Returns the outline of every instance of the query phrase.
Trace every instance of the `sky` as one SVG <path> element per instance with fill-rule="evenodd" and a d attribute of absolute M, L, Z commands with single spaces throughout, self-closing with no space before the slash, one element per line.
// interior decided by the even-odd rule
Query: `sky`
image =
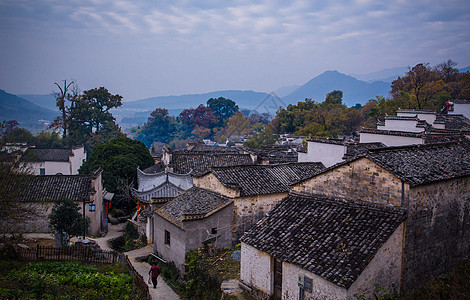
<path fill-rule="evenodd" d="M 406 1 L 332 0 L 267 1 L 245 0 L 224 1 L 208 0 L 174 0 L 170 1 L 148 0 L 0 0 L 0 88 L 14 94 L 47 94 L 55 91 L 54 83 L 65 79 L 75 81 L 81 90 L 104 86 L 112 93 L 122 95 L 124 102 L 157 96 L 189 94 L 231 89 L 270 92 L 285 86 L 302 84 L 327 70 L 335 70 L 347 74 L 364 74 L 390 68 L 415 65 L 423 62 L 435 65 L 449 59 L 456 61 L 460 69 L 470 65 L 470 0 L 410 0 Z"/>

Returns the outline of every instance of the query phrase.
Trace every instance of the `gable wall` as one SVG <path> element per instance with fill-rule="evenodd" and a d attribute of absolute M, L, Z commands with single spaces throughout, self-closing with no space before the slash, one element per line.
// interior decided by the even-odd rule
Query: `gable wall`
<path fill-rule="evenodd" d="M 396 206 L 400 206 L 402 194 L 402 185 L 400 180 L 390 173 L 364 157 L 309 179 L 292 186 L 292 190 L 301 192 L 305 192 L 315 194 L 321 194 L 330 197 L 335 197 L 347 199 L 353 199 L 385 204 Z M 405 191 L 407 188 L 405 184 Z"/>
<path fill-rule="evenodd" d="M 341 144 L 332 144 L 317 142 L 313 142 L 309 141 L 308 144 L 307 153 L 298 156 L 298 162 L 321 162 L 327 167 L 331 166 L 339 162 L 343 161 L 342 158 L 345 153 L 345 146 Z"/>
<path fill-rule="evenodd" d="M 86 153 L 84 147 L 82 146 L 83 147 L 72 148 L 73 156 L 69 157 L 69 159 L 71 166 L 71 175 L 77 175 L 79 169 L 82 165 L 86 159 Z"/>
<path fill-rule="evenodd" d="M 287 196 L 287 191 L 286 193 L 266 194 L 251 196 L 238 197 L 234 199 L 233 219 L 234 227 L 234 234 L 233 238 L 236 242 L 242 235 L 261 219 L 278 203 L 285 197 Z"/>
<path fill-rule="evenodd" d="M 409 201 L 406 205 L 408 216 L 406 228 L 406 236 L 403 285 L 405 289 L 413 290 L 437 276 L 450 270 L 455 263 L 467 256 L 470 251 L 470 176 L 449 180 L 444 180 L 431 184 L 418 186 L 410 189 L 409 194 Z"/>
<path fill-rule="evenodd" d="M 347 292 L 347 299 L 356 299 L 353 294 L 364 295 L 368 299 L 374 299 L 373 293 L 377 284 L 386 289 L 389 294 L 394 290 L 399 291 L 401 278 L 403 252 L 404 222 L 397 227 L 397 229 L 389 238 L 378 250 L 376 254 L 356 280 L 349 288 Z"/>
<path fill-rule="evenodd" d="M 394 135 L 382 134 L 367 133 L 361 132 L 360 135 L 360 143 L 364 143 L 381 142 L 387 146 L 391 147 L 392 146 L 398 146 L 418 144 L 424 144 L 424 139 L 416 137 L 410 137 Z"/>
<path fill-rule="evenodd" d="M 193 178 L 194 184 L 194 186 L 201 188 L 210 190 L 221 194 L 232 198 L 239 196 L 240 192 L 226 187 L 211 173 L 210 173 L 200 177 L 195 177 Z"/>
<path fill-rule="evenodd" d="M 183 221 L 183 227 L 186 232 L 185 251 L 189 251 L 203 246 L 203 242 L 209 237 L 208 232 L 210 233 L 212 228 L 217 228 L 217 236 L 219 236 L 216 244 L 216 248 L 232 247 L 232 234 L 233 204 L 231 204 L 203 219 L 187 221 Z"/>
<path fill-rule="evenodd" d="M 386 118 L 385 122 L 385 126 L 381 126 L 381 128 L 379 129 L 386 130 L 400 131 L 415 132 L 420 132 L 424 131 L 424 128 L 422 128 L 416 127 L 418 121 L 414 120 L 387 120 Z"/>

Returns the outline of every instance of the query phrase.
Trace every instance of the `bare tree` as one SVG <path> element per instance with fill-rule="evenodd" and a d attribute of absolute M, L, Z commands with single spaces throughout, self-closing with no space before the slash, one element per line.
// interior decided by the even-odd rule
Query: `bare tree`
<path fill-rule="evenodd" d="M 78 94 L 78 88 L 74 81 L 67 83 L 67 79 L 62 81 L 63 86 L 57 83 L 54 84 L 59 88 L 59 92 L 54 93 L 56 100 L 56 105 L 61 113 L 60 119 L 56 119 L 56 123 L 60 123 L 63 130 L 63 136 L 65 137 L 67 133 L 67 109 L 65 104 L 66 100 Z"/>

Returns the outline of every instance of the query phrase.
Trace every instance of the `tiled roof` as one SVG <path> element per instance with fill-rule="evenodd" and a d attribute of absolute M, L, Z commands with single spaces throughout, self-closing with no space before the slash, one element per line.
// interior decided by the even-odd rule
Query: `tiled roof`
<path fill-rule="evenodd" d="M 243 236 L 241 241 L 273 256 L 285 262 L 296 265 L 342 287 L 349 288 L 358 277 L 374 256 L 378 250 L 405 219 L 405 211 L 399 208 L 360 201 L 321 198 L 316 196 L 297 193 L 291 193 L 274 208 L 267 217 L 262 220 Z"/>
<path fill-rule="evenodd" d="M 302 180 L 311 177 L 325 168 L 323 164 L 318 162 L 314 163 L 293 163 L 274 165 L 264 165 L 242 166 L 219 168 L 213 168 L 211 171 L 224 186 L 240 191 L 240 196 L 244 196 L 264 194 L 281 193 L 288 192 L 289 186 Z"/>
<path fill-rule="evenodd" d="M 67 162 L 69 161 L 69 157 L 73 155 L 72 149 L 57 149 L 59 148 L 51 149 L 28 148 L 22 158 L 23 161 L 31 161 L 29 162 L 38 161 L 62 161 Z"/>
<path fill-rule="evenodd" d="M 352 143 L 347 145 L 347 150 L 345 154 L 344 155 L 343 159 L 349 159 L 365 154 L 369 149 L 373 149 L 386 147 L 386 145 L 381 142 L 373 142 L 369 143 Z"/>
<path fill-rule="evenodd" d="M 92 175 L 47 175 L 45 176 L 36 176 L 26 177 L 24 180 L 24 189 L 21 194 L 19 200 L 27 202 L 36 201 L 53 202 L 62 198 L 65 198 L 74 201 L 90 200 L 90 193 L 96 192 L 92 187 Z"/>
<path fill-rule="evenodd" d="M 234 147 L 227 147 L 214 145 L 209 145 L 198 143 L 197 142 L 190 150 L 186 150 L 187 152 L 194 153 L 223 153 L 242 154 L 243 152 L 244 151 L 240 148 Z M 180 151 L 175 151 L 176 154 Z"/>
<path fill-rule="evenodd" d="M 180 227 L 181 227 L 183 221 L 188 220 L 201 219 L 222 208 L 232 203 L 232 199 L 215 192 L 208 190 L 194 187 L 182 193 L 174 199 L 170 201 L 159 209 L 156 210 L 156 213 L 171 222 Z"/>
<path fill-rule="evenodd" d="M 397 113 L 404 113 L 421 114 L 432 114 L 432 115 L 436 114 L 436 112 L 431 110 L 427 110 L 409 109 L 399 109 L 398 108 Z"/>
<path fill-rule="evenodd" d="M 436 121 L 440 122 L 445 124 L 445 129 L 462 130 L 470 130 L 470 120 L 466 117 L 460 114 L 449 114 L 445 115 L 438 115 L 436 119 Z"/>
<path fill-rule="evenodd" d="M 436 181 L 470 175 L 470 153 L 467 140 L 459 143 L 451 143 L 407 146 L 372 149 L 367 152 L 366 157 L 392 173 L 399 178 L 407 182 L 412 186 L 429 183 Z"/>
<path fill-rule="evenodd" d="M 184 174 L 191 172 L 195 176 L 200 176 L 210 171 L 211 168 L 216 167 L 247 165 L 251 165 L 253 163 L 249 154 L 223 154 L 187 153 L 183 154 L 179 153 L 173 153 L 169 167 L 173 169 L 173 172 Z"/>
<path fill-rule="evenodd" d="M 422 132 L 418 133 L 416 133 L 401 131 L 385 130 L 369 128 L 361 128 L 360 133 L 367 133 L 374 134 L 389 135 L 400 136 L 409 137 L 420 138 L 424 135 L 423 134 Z"/>
<path fill-rule="evenodd" d="M 160 162 L 157 163 L 143 170 L 144 173 L 151 174 L 159 173 L 165 170 L 165 166 L 164 163 L 160 161 Z"/>
<path fill-rule="evenodd" d="M 259 148 L 255 149 L 244 147 L 245 151 L 252 154 L 257 155 L 258 159 L 265 161 L 269 161 L 269 164 L 278 164 L 283 163 L 298 162 L 298 156 L 297 152 L 288 146 L 266 146 Z"/>
<path fill-rule="evenodd" d="M 342 145 L 344 144 L 344 140 L 331 138 L 319 137 L 309 137 L 307 140 L 307 141 L 314 142 L 332 144 Z"/>

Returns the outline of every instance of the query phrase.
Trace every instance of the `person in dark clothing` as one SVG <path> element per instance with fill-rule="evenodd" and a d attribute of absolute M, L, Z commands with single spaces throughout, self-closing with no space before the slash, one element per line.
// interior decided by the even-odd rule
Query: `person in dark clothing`
<path fill-rule="evenodd" d="M 153 282 L 153 286 L 155 289 L 157 285 L 157 281 L 159 274 L 160 276 L 161 271 L 159 267 L 156 263 L 153 263 L 153 264 L 149 271 L 149 275 L 151 276 L 152 284 Z"/>

